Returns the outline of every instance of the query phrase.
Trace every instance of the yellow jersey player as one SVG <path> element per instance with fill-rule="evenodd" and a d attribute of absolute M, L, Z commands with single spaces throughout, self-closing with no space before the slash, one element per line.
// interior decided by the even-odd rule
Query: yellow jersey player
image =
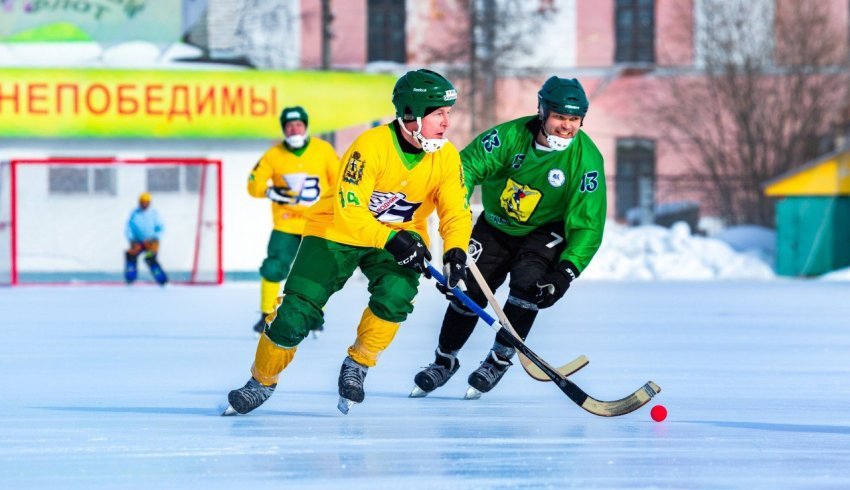
<path fill-rule="evenodd" d="M 406 72 L 395 84 L 393 98 L 397 119 L 391 123 L 367 130 L 356 139 L 341 159 L 343 166 L 334 195 L 320 200 L 309 212 L 303 240 L 284 288 L 282 302 L 261 336 L 251 370 L 252 376 L 245 386 L 229 393 L 226 415 L 245 414 L 260 406 L 274 391 L 280 374 L 292 361 L 298 345 L 310 331 L 323 323 L 323 307 L 359 267 L 367 279 L 370 299 L 357 327 L 357 335 L 342 364 L 338 382 L 340 411 L 347 413 L 351 405 L 364 401 L 363 381 L 369 368 L 375 366 L 379 356 L 390 344 L 400 325 L 412 311 L 420 277 L 430 256 L 428 249 L 427 218 L 436 208 L 445 249 L 444 262 L 450 283 L 455 286 L 465 275 L 466 248 L 471 234 L 471 220 L 458 150 L 446 138 L 451 113 L 457 94 L 451 82 L 429 69 Z"/>
<path fill-rule="evenodd" d="M 305 221 L 304 214 L 310 206 L 333 193 L 339 168 L 339 158 L 332 146 L 324 140 L 308 137 L 308 114 L 301 106 L 284 108 L 279 118 L 285 139 L 267 150 L 254 167 L 249 177 L 247 187 L 248 193 L 253 197 L 270 199 L 274 227 L 267 246 L 267 256 L 260 267 L 261 283 L 260 305 L 261 317 L 254 326 L 254 331 L 260 334 L 266 326 L 266 316 L 274 312 L 281 282 L 287 277 L 302 237 Z"/>

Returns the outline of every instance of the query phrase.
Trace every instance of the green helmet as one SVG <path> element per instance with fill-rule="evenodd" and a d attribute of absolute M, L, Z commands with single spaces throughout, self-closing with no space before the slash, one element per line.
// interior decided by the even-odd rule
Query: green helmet
<path fill-rule="evenodd" d="M 551 76 L 543 85 L 538 93 L 538 107 L 540 118 L 545 121 L 551 111 L 561 114 L 566 114 L 585 117 L 589 106 L 589 102 L 582 86 L 577 79 L 568 79 Z"/>
<path fill-rule="evenodd" d="M 392 101 L 396 111 L 396 116 L 408 120 L 413 120 L 418 117 L 425 117 L 427 109 L 454 105 L 457 97 L 457 92 L 453 85 L 443 76 L 430 70 L 422 69 L 414 71 L 410 71 L 398 79 L 394 87 Z"/>
<path fill-rule="evenodd" d="M 285 124 L 292 121 L 299 120 L 304 122 L 305 126 L 308 126 L 308 116 L 305 110 L 300 106 L 295 106 L 291 107 L 287 107 L 283 109 L 280 115 L 280 124 L 282 129 L 285 125 Z"/>

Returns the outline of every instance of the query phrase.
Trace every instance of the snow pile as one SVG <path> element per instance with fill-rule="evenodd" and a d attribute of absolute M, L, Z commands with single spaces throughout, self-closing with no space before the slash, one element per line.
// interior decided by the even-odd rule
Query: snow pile
<path fill-rule="evenodd" d="M 772 279 L 776 277 L 770 265 L 762 258 L 763 254 L 751 251 L 738 252 L 725 242 L 718 239 L 693 236 L 688 225 L 682 222 L 676 223 L 670 229 L 652 225 L 631 228 L 609 222 L 606 227 L 602 245 L 582 277 L 594 279 L 670 280 L 758 279 Z"/>
<path fill-rule="evenodd" d="M 826 281 L 850 281 L 850 268 L 843 268 L 823 275 L 819 279 Z"/>

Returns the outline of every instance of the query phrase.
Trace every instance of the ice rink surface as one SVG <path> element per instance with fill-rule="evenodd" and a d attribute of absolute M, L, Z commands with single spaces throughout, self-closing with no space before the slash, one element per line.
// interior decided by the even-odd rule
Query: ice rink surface
<path fill-rule="evenodd" d="M 652 379 L 664 391 L 642 409 L 620 418 L 600 418 L 582 411 L 552 384 L 533 381 L 516 365 L 497 388 L 476 401 L 462 400 L 467 376 L 486 354 L 494 333 L 482 322 L 460 355 L 461 369 L 447 385 L 423 399 L 408 399 L 414 373 L 431 361 L 446 301 L 428 284 L 423 282 L 416 309 L 366 380 L 366 401 L 344 416 L 337 411 L 337 375 L 367 298 L 364 284 L 355 279 L 327 305 L 325 334 L 304 341 L 271 400 L 254 412 L 240 417 L 219 417 L 228 391 L 246 382 L 257 341 L 249 329 L 256 319 L 257 283 L 231 283 L 221 287 L 25 287 L 0 289 L 0 489 L 262 489 L 304 489 L 689 488 L 850 489 L 850 283 L 821 281 L 665 282 L 579 281 L 554 308 L 542 312 L 527 344 L 550 363 L 562 364 L 583 353 L 591 363 L 571 378 L 596 399 L 618 399 Z M 666 422 L 652 422 L 648 409 L 660 402 L 670 411 Z"/>

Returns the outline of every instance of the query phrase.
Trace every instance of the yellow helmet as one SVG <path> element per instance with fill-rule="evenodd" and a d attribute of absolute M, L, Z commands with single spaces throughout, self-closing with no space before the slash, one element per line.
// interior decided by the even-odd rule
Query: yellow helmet
<path fill-rule="evenodd" d="M 145 192 L 139 196 L 139 202 L 142 203 L 150 203 L 152 199 L 151 193 Z"/>

